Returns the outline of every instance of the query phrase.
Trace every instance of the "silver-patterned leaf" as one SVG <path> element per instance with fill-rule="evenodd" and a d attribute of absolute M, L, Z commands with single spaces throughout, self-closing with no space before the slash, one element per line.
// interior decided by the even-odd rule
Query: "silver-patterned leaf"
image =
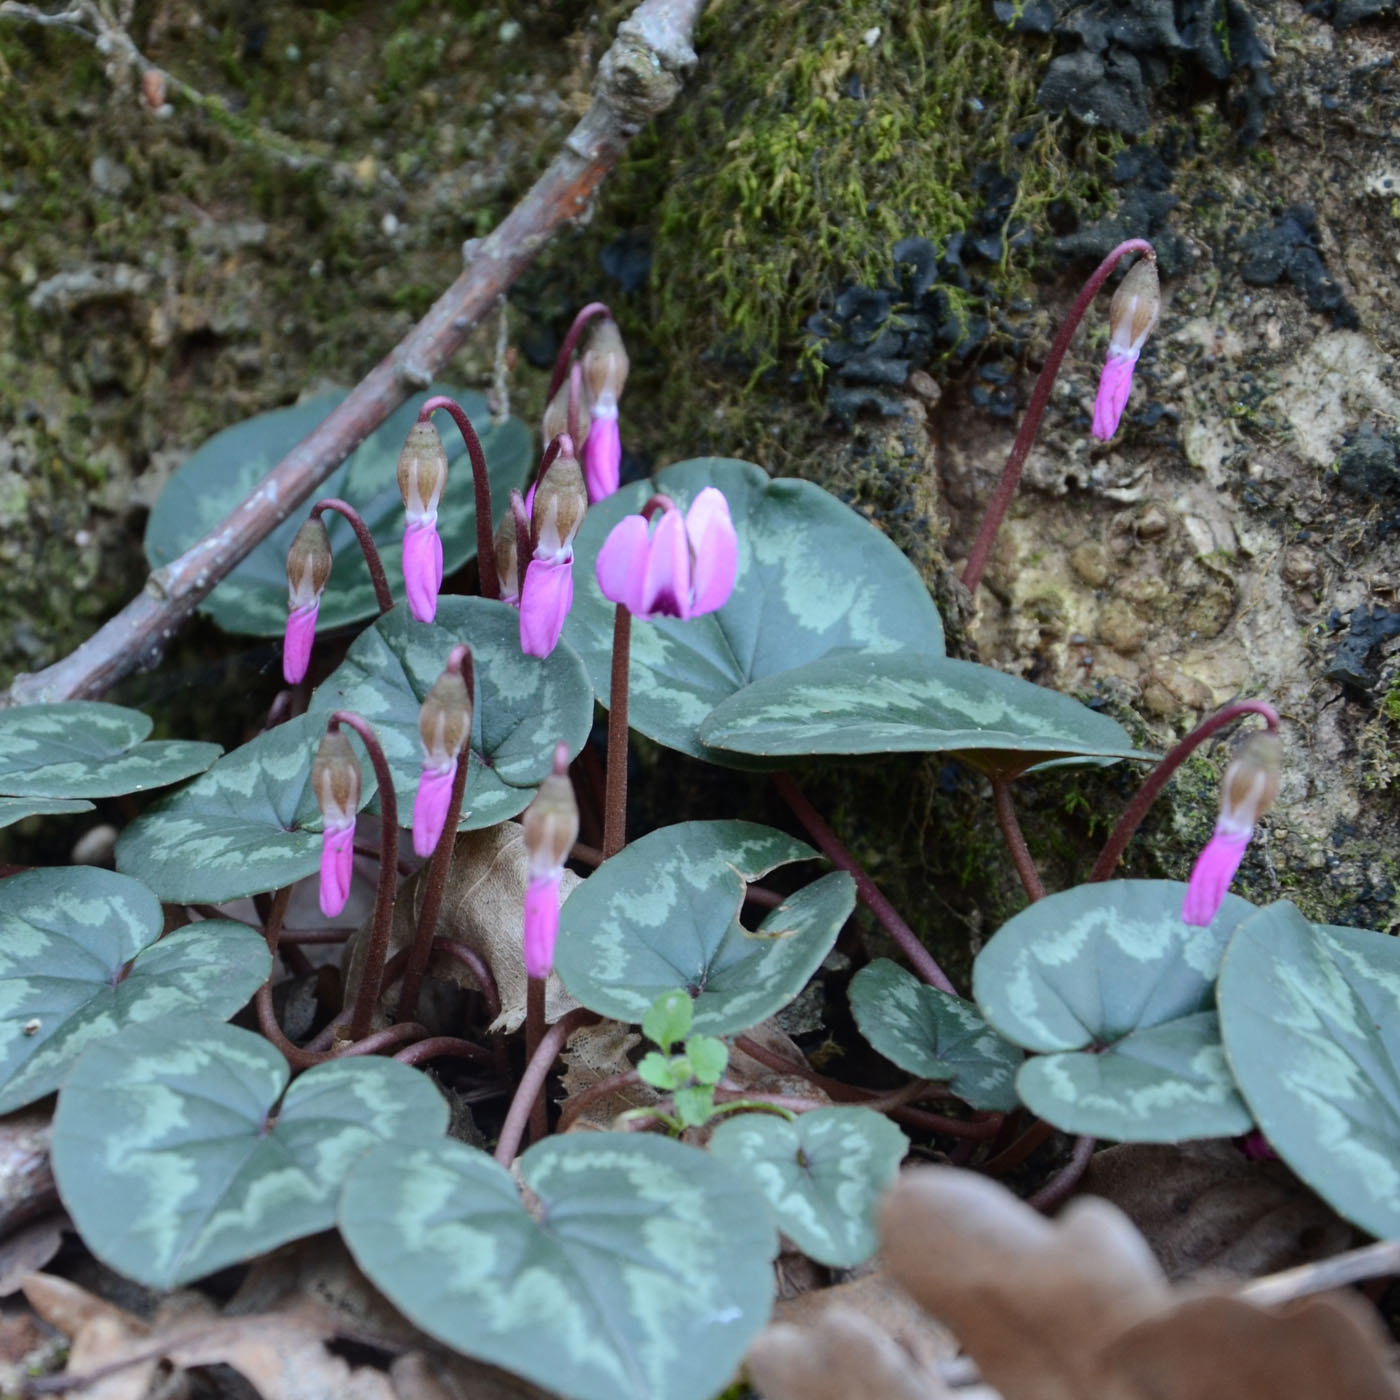
<path fill-rule="evenodd" d="M 1375 931 L 1309 924 L 1291 904 L 1280 901 L 1260 911 L 1237 928 L 1220 973 L 1218 997 L 1226 1055 L 1263 1134 L 1292 1170 L 1345 1217 L 1380 1238 L 1400 1238 L 1400 941 Z"/>
<path fill-rule="evenodd" d="M 5 797 L 0 795 L 0 828 L 34 815 L 68 815 L 94 810 L 94 803 L 83 800 Z"/>
<path fill-rule="evenodd" d="M 130 1028 L 79 1056 L 61 1092 L 53 1130 L 52 1157 L 60 1195 L 88 1248 L 112 1268 L 148 1286 L 167 1289 L 333 1225 L 340 1186 L 354 1163 L 371 1148 L 390 1141 L 400 1150 L 444 1133 L 448 1106 L 425 1076 L 391 1060 L 361 1055 L 312 1067 L 288 1086 L 288 1066 L 279 1052 L 260 1036 L 206 1019 L 184 1018 Z"/>
<path fill-rule="evenodd" d="M 909 1146 L 904 1133 L 882 1114 L 860 1107 L 829 1107 L 803 1114 L 793 1123 L 767 1113 L 750 1113 L 722 1122 L 710 1136 L 709 1151 L 747 1176 L 769 1201 L 781 1230 L 809 1257 L 833 1267 L 852 1267 L 867 1260 L 880 1243 L 874 1217 L 879 1198 L 894 1179 Z"/>
<path fill-rule="evenodd" d="M 314 873 L 320 864 L 322 819 L 310 782 L 312 766 L 326 722 L 324 715 L 307 714 L 280 725 L 231 752 L 190 785 L 158 802 L 123 830 L 115 852 L 120 870 L 141 880 L 165 901 L 216 903 L 282 887 Z M 375 794 L 373 771 L 356 736 L 350 734 L 362 765 L 362 806 Z"/>
<path fill-rule="evenodd" d="M 204 443 L 170 479 L 148 518 L 145 551 L 153 569 L 168 564 L 253 493 L 276 462 L 314 430 L 348 394 L 337 389 L 233 425 Z M 483 395 L 436 384 L 405 403 L 363 441 L 350 458 L 317 488 L 315 498 L 338 496 L 359 510 L 377 545 L 392 590 L 402 592 L 403 505 L 396 478 L 396 464 L 408 432 L 428 395 L 449 394 L 463 406 L 479 433 L 493 490 L 493 512 L 498 519 L 506 510 L 509 489 L 522 486 L 533 461 L 530 433 L 518 419 L 493 424 Z M 293 510 L 199 606 L 227 631 L 267 637 L 282 636 L 287 618 L 286 555 L 312 501 Z M 349 524 L 336 512 L 324 514 L 335 564 L 318 615 L 318 630 L 325 631 L 375 615 L 378 607 L 366 565 Z M 452 469 L 437 517 L 447 575 L 459 568 L 476 553 L 474 489 L 460 434 L 439 415 L 438 423 Z"/>
<path fill-rule="evenodd" d="M 0 794 L 18 797 L 73 799 L 110 796 L 145 791 L 183 780 L 210 767 L 222 751 L 218 744 L 180 741 L 145 741 L 153 721 L 142 712 L 97 701 L 67 701 L 0 710 Z"/>
<path fill-rule="evenodd" d="M 943 652 L 942 622 L 916 569 L 875 527 L 815 485 L 795 479 L 772 480 L 756 465 L 731 459 L 709 458 L 682 462 L 665 469 L 653 482 L 636 483 L 590 508 L 575 545 L 575 602 L 564 633 L 583 657 L 601 702 L 608 705 L 614 608 L 600 593 L 595 576 L 596 555 L 610 530 L 626 514 L 638 511 L 654 490 L 666 493 L 684 509 L 707 484 L 718 487 L 727 499 L 739 540 L 739 571 L 732 597 L 718 612 L 688 620 L 635 621 L 631 630 L 630 726 L 672 748 L 719 763 L 744 763 L 733 755 L 711 751 L 700 741 L 699 727 L 716 705 L 752 682 L 833 653 L 916 651 L 939 656 Z"/>
<path fill-rule="evenodd" d="M 863 1036 L 878 1052 L 909 1073 L 925 1079 L 948 1082 L 951 1090 L 974 1109 L 1009 1113 L 1020 1105 L 1013 1082 L 1025 1054 L 997 1034 L 987 1023 L 974 1004 L 920 982 L 912 973 L 888 960 L 880 958 L 859 971 L 851 981 L 848 994 L 852 1013 Z"/>
<path fill-rule="evenodd" d="M 162 938 L 162 912 L 154 895 L 137 881 L 102 869 L 70 868 L 27 871 L 0 882 L 0 1113 L 10 1112 L 55 1090 L 82 1049 L 130 1024 L 195 1013 L 221 1018 L 236 1013 L 269 975 L 272 959 L 260 934 L 245 925 L 224 919 L 196 923 Z"/>
<path fill-rule="evenodd" d="M 949 752 L 991 776 L 1013 776 L 1040 764 L 1072 758 L 1146 758 L 1117 722 L 1060 693 L 974 663 L 925 654 L 831 655 L 782 674 L 761 679 L 718 704 L 699 729 L 704 743 L 715 749 L 766 757 L 787 757 L 811 754 L 871 754 L 893 752 Z"/>
<path fill-rule="evenodd" d="M 776 1236 L 763 1199 L 728 1166 L 691 1147 L 654 1136 L 599 1133 L 552 1138 L 530 1149 L 519 1162 L 520 1176 L 539 1204 L 528 1213 L 509 1174 L 485 1154 L 454 1141 L 377 1151 L 354 1168 L 343 1194 L 339 1225 L 356 1260 L 375 1285 L 415 1324 L 454 1349 L 513 1371 L 567 1400 L 708 1400 L 725 1385 L 770 1310 Z"/>
<path fill-rule="evenodd" d="M 713 1035 L 735 1034 L 767 1018 L 797 995 L 830 949 L 854 905 L 854 882 L 843 872 L 830 873 L 784 900 L 753 933 L 738 921 L 746 885 L 777 866 L 817 857 L 814 850 L 776 830 L 743 821 L 686 822 L 649 833 L 603 864 L 569 896 L 562 908 L 555 966 L 568 991 L 585 1006 L 620 1021 L 639 1023 L 659 994 L 681 986 L 695 999 L 693 1030 Z"/>
<path fill-rule="evenodd" d="M 474 658 L 476 701 L 461 831 L 493 826 L 521 812 L 552 768 L 555 744 L 565 741 L 572 756 L 582 747 L 593 721 L 593 693 L 578 655 L 562 643 L 545 659 L 523 654 L 519 644 L 519 612 L 502 603 L 475 597 L 443 597 L 433 624 L 418 623 L 403 604 L 395 607 L 357 637 L 342 663 L 313 694 L 309 711 L 323 715 L 334 709 L 353 709 L 373 724 L 394 777 L 400 827 L 409 827 L 423 760 L 417 717 L 424 697 L 441 675 L 452 647 L 464 641 L 471 645 Z"/>

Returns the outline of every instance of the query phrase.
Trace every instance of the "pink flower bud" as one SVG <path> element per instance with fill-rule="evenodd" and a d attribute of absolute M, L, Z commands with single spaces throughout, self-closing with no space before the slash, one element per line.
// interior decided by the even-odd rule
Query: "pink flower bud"
<path fill-rule="evenodd" d="M 357 810 L 361 794 L 361 772 L 359 762 L 347 736 L 338 727 L 328 730 L 322 738 L 312 770 L 312 786 L 323 817 L 320 898 L 322 913 L 333 918 L 340 913 L 348 898 L 353 866 L 353 842 Z"/>
<path fill-rule="evenodd" d="M 447 479 L 448 461 L 440 436 L 430 420 L 414 423 L 407 437 L 398 462 L 397 477 L 405 508 L 406 525 L 403 548 L 403 567 L 405 586 L 412 615 L 419 621 L 431 622 L 435 618 L 437 598 L 441 588 L 443 569 L 442 543 L 436 528 L 437 511 Z"/>
<path fill-rule="evenodd" d="M 465 646 L 454 649 L 446 668 L 421 704 L 418 724 L 424 759 L 413 812 L 413 839 L 415 852 L 423 858 L 431 855 L 441 837 L 449 811 L 452 789 L 458 766 L 470 740 L 474 709 L 470 688 L 471 676 L 470 653 Z"/>
<path fill-rule="evenodd" d="M 522 818 L 529 879 L 525 899 L 523 929 L 525 967 L 530 978 L 544 978 L 551 970 L 559 916 L 558 894 L 565 863 L 578 835 L 579 817 L 572 786 L 567 776 L 568 752 L 565 744 L 556 745 L 553 774 L 546 778 Z"/>
<path fill-rule="evenodd" d="M 573 542 L 587 509 L 587 496 L 582 473 L 568 435 L 563 435 L 557 455 L 533 490 L 530 505 L 533 552 L 521 585 L 520 622 L 521 647 L 526 654 L 547 657 L 556 646 L 573 599 Z"/>
<path fill-rule="evenodd" d="M 569 422 L 569 406 L 571 390 L 570 376 L 566 376 L 547 406 L 542 422 L 542 440 L 546 447 L 557 437 L 571 434 L 572 430 Z M 575 410 L 579 440 L 584 441 L 590 429 L 591 415 L 586 396 L 574 389 L 576 401 Z"/>
<path fill-rule="evenodd" d="M 1147 256 L 1135 263 L 1118 287 L 1110 304 L 1110 343 L 1095 402 L 1092 429 L 1093 436 L 1105 442 L 1116 432 L 1130 393 L 1133 369 L 1147 338 L 1157 324 L 1161 308 L 1160 288 L 1155 259 Z"/>
<path fill-rule="evenodd" d="M 319 517 L 312 517 L 303 523 L 290 546 L 287 559 L 287 572 L 289 592 L 289 614 L 284 641 L 283 672 L 286 683 L 293 686 L 303 680 L 307 672 L 314 639 L 320 599 L 329 579 L 332 567 L 332 556 L 326 527 Z"/>
<path fill-rule="evenodd" d="M 621 455 L 618 405 L 628 374 L 629 362 L 617 324 L 610 316 L 591 323 L 588 345 L 581 359 L 588 393 L 592 420 L 585 439 L 583 462 L 590 503 L 595 503 L 618 490 Z"/>

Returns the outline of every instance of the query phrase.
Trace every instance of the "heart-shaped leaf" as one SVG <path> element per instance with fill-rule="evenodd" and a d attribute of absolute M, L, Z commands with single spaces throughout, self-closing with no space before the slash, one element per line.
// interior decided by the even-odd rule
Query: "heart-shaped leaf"
<path fill-rule="evenodd" d="M 335 709 L 353 709 L 373 724 L 394 776 L 400 826 L 410 826 L 423 758 L 417 720 L 422 700 L 441 675 L 452 647 L 465 640 L 473 649 L 476 697 L 462 831 L 490 827 L 522 811 L 552 767 L 555 744 L 565 741 L 572 755 L 582 747 L 593 721 L 593 695 L 585 669 L 576 654 L 564 644 L 542 659 L 521 653 L 518 613 L 505 604 L 476 597 L 443 597 L 432 625 L 416 621 L 401 604 L 366 629 L 351 646 L 343 663 L 315 692 L 309 710 L 323 714 Z"/>
<path fill-rule="evenodd" d="M 1355 928 L 1310 925 L 1290 903 L 1280 901 L 1254 914 L 1236 929 L 1219 975 L 1218 998 L 1226 1054 L 1263 1134 L 1293 1170 L 1340 1213 L 1382 1239 L 1400 1237 L 1400 945 L 1394 937 Z"/>
<path fill-rule="evenodd" d="M 148 518 L 145 552 L 154 569 L 167 565 L 249 496 L 269 470 L 327 417 L 349 392 L 337 390 L 243 421 L 219 433 L 198 449 L 170 479 Z M 397 459 L 420 407 L 429 395 L 448 394 L 464 406 L 480 437 L 492 485 L 493 511 L 498 517 L 506 510 L 509 489 L 522 486 L 532 462 L 530 432 L 515 418 L 493 426 L 485 399 L 474 392 L 436 385 L 403 405 L 361 443 L 352 456 L 316 489 L 315 498 L 339 496 L 360 511 L 378 547 L 391 587 L 401 589 L 403 506 L 396 475 Z M 286 555 L 306 512 L 296 508 L 200 605 L 220 626 L 232 632 L 271 637 L 283 634 L 287 613 Z M 325 513 L 335 564 L 321 603 L 317 627 L 324 631 L 374 615 L 378 609 L 368 571 L 350 526 L 337 513 Z M 475 505 L 469 465 L 456 427 L 439 425 L 452 469 L 437 517 L 447 574 L 475 556 Z"/>
<path fill-rule="evenodd" d="M 0 794 L 17 797 L 78 799 L 144 791 L 177 782 L 207 769 L 223 751 L 216 743 L 145 740 L 154 722 L 141 712 L 102 702 L 70 701 L 0 710 Z"/>
<path fill-rule="evenodd" d="M 1013 1080 L 1025 1057 L 1022 1051 L 997 1035 L 972 1003 L 922 983 L 911 973 L 888 960 L 880 958 L 859 971 L 852 980 L 848 991 L 852 1013 L 863 1036 L 878 1052 L 906 1071 L 926 1080 L 948 1081 L 953 1092 L 972 1108 L 1006 1113 L 1020 1106 Z"/>
<path fill-rule="evenodd" d="M 1037 901 L 1001 927 L 974 963 L 974 996 L 990 1024 L 1007 1039 L 1048 1056 L 1029 1060 L 1017 1075 L 1017 1093 L 1031 1110 L 1063 1130 L 1129 1141 L 1176 1141 L 1244 1132 L 1252 1121 L 1225 1062 L 1214 1017 L 1214 982 L 1229 935 L 1253 910 L 1246 901 L 1229 895 L 1209 928 L 1189 927 L 1180 916 L 1186 885 L 1167 881 L 1115 881 L 1078 886 Z"/>
<path fill-rule="evenodd" d="M 568 991 L 583 1005 L 619 1021 L 640 1023 L 659 994 L 680 986 L 695 1000 L 693 1030 L 712 1035 L 736 1034 L 770 1016 L 797 995 L 828 952 L 854 905 L 854 882 L 843 871 L 827 875 L 789 897 L 751 933 L 738 920 L 747 884 L 779 865 L 815 858 L 817 852 L 778 831 L 743 821 L 686 822 L 649 833 L 600 866 L 562 905 L 555 966 Z"/>
<path fill-rule="evenodd" d="M 139 882 L 102 869 L 73 867 L 27 871 L 0 882 L 0 1113 L 7 1113 L 57 1089 L 72 1062 L 88 1043 L 112 1035 L 128 1024 L 197 1013 L 220 1018 L 236 1013 L 269 975 L 272 960 L 262 937 L 244 924 L 222 919 L 193 924 L 162 938 L 163 915 L 155 896 Z"/>
<path fill-rule="evenodd" d="M 833 1267 L 853 1267 L 874 1253 L 879 1241 L 874 1218 L 878 1199 L 895 1178 L 909 1145 L 904 1133 L 883 1115 L 859 1106 L 816 1109 L 791 1122 L 766 1113 L 750 1113 L 721 1123 L 712 1133 L 708 1150 L 746 1175 L 767 1199 L 782 1230 L 807 1256 Z"/>
<path fill-rule="evenodd" d="M 357 1262 L 378 1288 L 419 1327 L 459 1351 L 506 1368 L 569 1400 L 708 1400 L 724 1386 L 770 1310 L 775 1232 L 762 1198 L 727 1166 L 688 1146 L 653 1136 L 592 1133 L 550 1139 L 528 1150 L 519 1164 L 520 1176 L 539 1203 L 527 1211 L 509 1174 L 485 1154 L 454 1141 L 374 1152 L 352 1171 L 341 1202 L 340 1227 Z"/>
<path fill-rule="evenodd" d="M 575 603 L 564 633 L 584 659 L 601 702 L 608 705 L 614 609 L 597 588 L 595 557 L 610 530 L 624 515 L 638 511 L 654 490 L 666 493 L 684 509 L 705 485 L 715 485 L 725 494 L 739 538 L 739 571 L 733 595 L 718 612 L 688 620 L 637 621 L 632 627 L 629 708 L 630 725 L 669 747 L 716 762 L 737 763 L 737 759 L 709 751 L 700 740 L 699 727 L 716 705 L 751 683 L 835 652 L 944 652 L 940 618 L 918 573 L 891 542 L 863 518 L 811 483 L 792 479 L 770 480 L 761 468 L 742 461 L 715 458 L 686 461 L 667 468 L 652 482 L 637 483 L 590 508 L 575 545 Z"/>
<path fill-rule="evenodd" d="M 720 703 L 701 725 L 702 741 L 713 748 L 771 757 L 826 753 L 950 752 L 989 776 L 1014 776 L 1041 763 L 1069 758 L 1146 758 L 1115 721 L 1060 693 L 971 662 L 909 653 L 829 656 L 783 674 L 761 679 Z"/>
<path fill-rule="evenodd" d="M 228 754 L 193 783 L 157 803 L 123 831 L 116 848 L 117 866 L 142 881 L 164 901 L 216 903 L 282 887 L 314 873 L 320 864 L 322 819 L 310 781 L 312 765 L 326 724 L 324 715 L 308 714 L 282 724 Z M 362 806 L 375 792 L 373 772 L 356 735 L 350 739 L 362 761 Z"/>
<path fill-rule="evenodd" d="M 94 810 L 94 804 L 84 800 L 0 797 L 0 829 L 33 815 L 68 815 Z"/>
<path fill-rule="evenodd" d="M 370 1148 L 389 1141 L 399 1150 L 444 1133 L 448 1106 L 424 1075 L 391 1060 L 363 1056 L 314 1066 L 291 1083 L 283 1055 L 260 1036 L 206 1019 L 184 1018 L 130 1028 L 80 1055 L 64 1084 L 54 1122 L 51 1156 L 60 1195 L 88 1247 L 112 1268 L 150 1287 L 169 1288 L 333 1225 L 340 1186 L 354 1162 Z"/>

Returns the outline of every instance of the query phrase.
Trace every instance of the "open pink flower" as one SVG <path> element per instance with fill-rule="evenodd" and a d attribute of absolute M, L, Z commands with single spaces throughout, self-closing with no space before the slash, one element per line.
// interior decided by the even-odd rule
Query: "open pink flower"
<path fill-rule="evenodd" d="M 1116 290 L 1110 306 L 1110 342 L 1095 401 L 1092 425 L 1092 436 L 1103 441 L 1109 441 L 1116 432 L 1131 391 L 1133 371 L 1145 342 L 1157 323 L 1161 307 L 1159 281 L 1154 257 L 1146 257 L 1135 263 Z"/>
<path fill-rule="evenodd" d="M 559 922 L 559 892 L 564 872 L 561 868 L 544 875 L 531 878 L 527 886 L 524 909 L 523 942 L 524 964 L 528 978 L 546 978 L 552 969 Z"/>
<path fill-rule="evenodd" d="M 1248 827 L 1241 831 L 1231 831 L 1217 826 L 1213 835 L 1199 855 L 1192 869 L 1181 916 L 1186 924 L 1205 927 L 1211 924 L 1223 903 L 1235 874 L 1243 858 L 1252 834 L 1252 828 Z"/>
<path fill-rule="evenodd" d="M 718 610 L 731 596 L 738 572 L 738 541 L 725 496 L 715 487 L 705 487 L 696 497 L 683 519 L 678 508 L 668 503 L 653 528 L 643 515 L 628 515 L 614 527 L 599 552 L 595 571 L 604 597 L 624 605 L 637 618 L 671 617 L 690 618 Z"/>
<path fill-rule="evenodd" d="M 322 852 L 320 870 L 320 906 L 323 914 L 329 918 L 338 917 L 347 903 L 353 872 L 355 823 L 353 819 L 343 825 L 325 825 L 322 836 Z"/>
<path fill-rule="evenodd" d="M 617 404 L 614 400 L 610 405 L 600 402 L 593 405 L 593 415 L 584 448 L 583 466 L 589 502 L 593 504 L 618 491 L 620 475 L 621 445 Z"/>

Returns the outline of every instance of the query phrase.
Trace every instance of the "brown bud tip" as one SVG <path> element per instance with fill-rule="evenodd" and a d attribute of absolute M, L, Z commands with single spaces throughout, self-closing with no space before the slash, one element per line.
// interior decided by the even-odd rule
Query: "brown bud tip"
<path fill-rule="evenodd" d="M 287 555 L 287 573 L 289 593 L 289 607 L 293 609 L 307 606 L 319 599 L 329 580 L 333 561 L 327 528 L 319 517 L 310 517 L 302 524 L 294 538 Z"/>
<path fill-rule="evenodd" d="M 562 434 L 567 435 L 570 431 L 568 412 L 570 381 L 567 376 L 546 408 L 543 420 L 543 441 L 546 445 Z M 577 408 L 579 441 L 586 440 L 591 420 L 586 395 L 580 394 Z"/>
<path fill-rule="evenodd" d="M 582 358 L 583 369 L 591 404 L 602 403 L 614 408 L 623 391 L 630 365 L 617 323 L 610 317 L 603 317 L 591 323 L 587 345 Z"/>
<path fill-rule="evenodd" d="M 461 669 L 452 665 L 450 658 L 448 666 L 427 694 L 420 708 L 418 727 L 425 755 L 438 766 L 444 766 L 462 753 L 470 739 L 473 715 L 473 700 Z"/>
<path fill-rule="evenodd" d="M 1142 257 L 1126 274 L 1111 300 L 1109 313 L 1111 344 L 1122 350 L 1140 350 L 1159 319 L 1161 308 L 1160 285 L 1155 257 Z"/>
<path fill-rule="evenodd" d="M 327 823 L 342 825 L 354 820 L 361 793 L 361 768 L 348 736 L 338 727 L 328 728 L 321 741 L 312 769 L 312 786 L 323 817 Z"/>
<path fill-rule="evenodd" d="M 1252 828 L 1274 803 L 1280 789 L 1282 766 L 1282 743 L 1276 732 L 1269 730 L 1251 732 L 1226 769 L 1221 788 L 1221 819 L 1233 827 Z"/>
<path fill-rule="evenodd" d="M 418 519 L 436 512 L 447 479 L 448 459 L 439 434 L 431 421 L 416 422 L 408 433 L 397 465 L 397 479 L 406 510 L 411 519 Z"/>
<path fill-rule="evenodd" d="M 542 784 L 522 818 L 529 872 L 532 879 L 544 877 L 562 868 L 577 838 L 579 826 L 579 814 L 571 782 L 566 775 L 556 770 Z"/>
<path fill-rule="evenodd" d="M 517 529 L 513 513 L 508 510 L 503 516 L 494 537 L 493 552 L 503 599 L 514 599 L 519 597 L 520 590 Z"/>
<path fill-rule="evenodd" d="M 566 433 L 560 440 L 560 450 L 536 489 L 532 508 L 531 529 L 536 555 L 555 558 L 570 546 L 582 522 L 588 505 L 587 489 L 582 469 L 573 451 L 571 440 Z"/>

